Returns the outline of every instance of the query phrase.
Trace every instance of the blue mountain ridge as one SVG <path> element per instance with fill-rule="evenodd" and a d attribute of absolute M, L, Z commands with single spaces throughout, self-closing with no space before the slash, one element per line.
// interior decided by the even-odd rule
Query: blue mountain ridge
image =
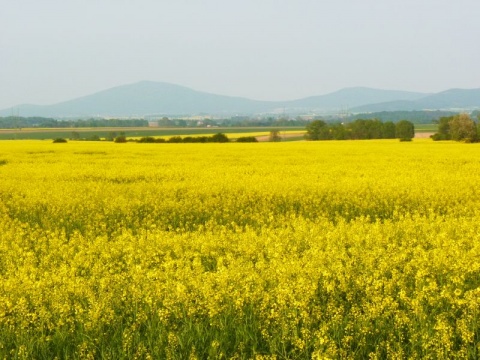
<path fill-rule="evenodd" d="M 347 88 L 328 94 L 287 101 L 262 101 L 245 98 L 220 95 L 194 90 L 187 87 L 161 82 L 141 81 L 136 83 L 119 86 L 74 99 L 50 105 L 37 105 L 25 104 L 6 109 L 0 111 L 0 116 L 9 116 L 16 113 L 22 116 L 67 117 L 121 116 L 172 115 L 188 115 L 201 114 L 224 115 L 270 113 L 280 110 L 303 112 L 310 111 L 326 112 L 347 109 L 351 112 L 366 112 L 377 111 L 439 109 L 471 107 L 480 107 L 480 89 L 453 89 L 434 94 L 392 90 L 384 90 L 361 87 Z"/>

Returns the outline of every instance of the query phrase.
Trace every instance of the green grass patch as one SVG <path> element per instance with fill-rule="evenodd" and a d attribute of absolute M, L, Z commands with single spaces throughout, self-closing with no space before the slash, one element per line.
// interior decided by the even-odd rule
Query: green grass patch
<path fill-rule="evenodd" d="M 438 124 L 415 124 L 415 132 L 436 132 L 438 128 Z"/>

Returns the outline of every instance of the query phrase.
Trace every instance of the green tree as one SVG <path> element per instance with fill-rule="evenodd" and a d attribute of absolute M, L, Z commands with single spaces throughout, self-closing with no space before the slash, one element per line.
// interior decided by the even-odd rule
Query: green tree
<path fill-rule="evenodd" d="M 162 119 L 159 119 L 157 122 L 159 127 L 172 127 L 174 125 L 173 121 L 172 121 L 167 117 L 162 117 Z"/>
<path fill-rule="evenodd" d="M 367 121 L 367 131 L 368 135 L 367 135 L 369 139 L 379 139 L 383 137 L 383 124 L 380 120 L 376 119 L 372 119 L 372 120 Z"/>
<path fill-rule="evenodd" d="M 120 135 L 116 137 L 115 136 L 114 142 L 117 143 L 126 143 L 127 141 L 126 136 L 124 135 Z"/>
<path fill-rule="evenodd" d="M 472 120 L 468 114 L 465 113 L 454 116 L 449 122 L 449 130 L 452 141 L 453 140 L 459 141 L 474 142 L 478 140 L 477 128 L 476 123 Z"/>
<path fill-rule="evenodd" d="M 222 133 L 217 133 L 212 136 L 210 141 L 213 142 L 217 142 L 222 143 L 229 142 L 228 136 Z"/>
<path fill-rule="evenodd" d="M 279 130 L 271 130 L 269 136 L 269 141 L 274 142 L 278 142 L 282 140 Z"/>
<path fill-rule="evenodd" d="M 167 141 L 169 143 L 181 143 L 183 141 L 182 137 L 178 136 L 172 136 L 174 137 L 170 137 Z"/>
<path fill-rule="evenodd" d="M 349 131 L 350 129 L 351 138 L 357 140 L 364 139 L 368 139 L 369 137 L 368 122 L 371 120 L 361 119 L 357 119 L 348 125 Z"/>
<path fill-rule="evenodd" d="M 444 117 L 440 118 L 438 128 L 438 133 L 443 134 L 441 135 L 449 136 L 450 132 L 450 121 L 452 120 L 453 116 L 451 117 Z"/>
<path fill-rule="evenodd" d="M 330 131 L 328 125 L 322 120 L 315 120 L 308 124 L 306 128 L 307 132 L 305 136 L 306 140 L 325 140 L 330 139 Z"/>
<path fill-rule="evenodd" d="M 330 127 L 331 131 L 332 138 L 335 140 L 344 140 L 348 139 L 348 135 L 347 131 L 345 127 L 342 123 L 336 123 L 338 124 L 334 124 Z"/>
<path fill-rule="evenodd" d="M 237 138 L 236 142 L 258 142 L 258 139 L 254 136 L 244 136 L 246 137 L 241 137 Z"/>
<path fill-rule="evenodd" d="M 390 121 L 386 121 L 388 122 L 383 123 L 382 134 L 382 138 L 387 139 L 394 139 L 395 137 L 395 135 L 396 127 L 394 123 Z"/>
<path fill-rule="evenodd" d="M 448 116 L 450 117 L 441 117 L 438 122 L 438 132 L 436 133 L 432 136 L 433 140 L 449 140 L 451 139 L 450 128 L 450 123 L 452 119 L 453 121 L 453 116 Z"/>
<path fill-rule="evenodd" d="M 403 140 L 411 140 L 414 136 L 415 135 L 414 124 L 411 122 L 407 120 L 401 120 L 396 124 L 395 129 L 395 137 L 400 139 Z"/>

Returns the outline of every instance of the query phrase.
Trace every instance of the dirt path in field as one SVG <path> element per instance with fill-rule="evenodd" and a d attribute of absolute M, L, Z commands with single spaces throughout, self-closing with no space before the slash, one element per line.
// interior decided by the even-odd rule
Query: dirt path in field
<path fill-rule="evenodd" d="M 429 137 L 435 133 L 433 132 L 418 132 L 416 133 L 415 134 L 415 138 L 431 138 Z"/>
<path fill-rule="evenodd" d="M 295 138 L 295 137 L 299 138 L 301 137 L 303 141 L 303 133 L 294 133 L 292 134 L 282 134 L 278 135 L 283 139 L 290 138 Z M 270 135 L 263 135 L 261 136 L 256 136 L 256 139 L 260 142 L 268 142 L 270 137 Z"/>

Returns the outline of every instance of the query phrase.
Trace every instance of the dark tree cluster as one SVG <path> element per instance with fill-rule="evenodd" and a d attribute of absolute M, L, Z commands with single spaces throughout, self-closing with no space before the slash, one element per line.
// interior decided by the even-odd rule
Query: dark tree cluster
<path fill-rule="evenodd" d="M 222 133 L 218 133 L 211 136 L 199 136 L 195 137 L 191 136 L 184 137 L 178 136 L 174 136 L 166 140 L 162 138 L 147 137 L 143 137 L 135 142 L 142 143 L 222 143 L 229 142 L 228 136 Z"/>
<path fill-rule="evenodd" d="M 307 133 L 304 137 L 308 140 L 349 140 L 372 139 L 392 139 L 396 138 L 405 139 L 410 139 L 414 137 L 414 124 L 404 119 L 398 123 L 388 122 L 383 122 L 377 119 L 358 119 L 350 123 L 339 123 L 329 124 L 322 120 L 317 120 L 313 121 L 306 126 Z"/>
<path fill-rule="evenodd" d="M 237 138 L 236 142 L 244 143 L 247 142 L 258 142 L 258 139 L 254 136 L 243 136 L 245 137 L 241 137 Z"/>
<path fill-rule="evenodd" d="M 453 116 L 440 118 L 438 125 L 438 131 L 431 138 L 436 141 L 441 140 L 451 140 L 469 142 L 478 142 L 480 137 L 480 132 L 479 125 L 467 114 L 461 114 Z"/>
<path fill-rule="evenodd" d="M 141 143 L 164 143 L 167 141 L 163 138 L 157 138 L 149 136 L 145 137 L 143 137 L 137 140 L 136 142 Z"/>

